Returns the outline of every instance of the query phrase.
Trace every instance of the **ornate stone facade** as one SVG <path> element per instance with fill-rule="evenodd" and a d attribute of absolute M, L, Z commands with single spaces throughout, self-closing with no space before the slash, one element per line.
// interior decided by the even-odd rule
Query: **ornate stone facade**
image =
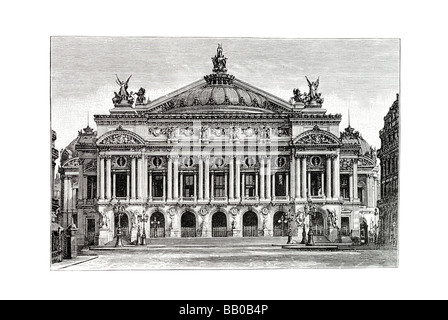
<path fill-rule="evenodd" d="M 208 237 L 285 236 L 284 222 L 287 216 L 297 222 L 301 216 L 308 223 L 296 225 L 293 232 L 299 241 L 308 234 L 311 225 L 315 233 L 331 241 L 339 241 L 338 230 L 344 229 L 345 240 L 359 236 L 362 211 L 374 210 L 376 202 L 375 181 L 377 177 L 375 156 L 363 154 L 364 140 L 347 145 L 338 131 L 342 116 L 329 114 L 322 107 L 323 99 L 317 91 L 318 82 L 308 82 L 311 90 L 305 103 L 294 101 L 288 102 L 229 75 L 227 61 L 220 46 L 213 60 L 213 73 L 181 89 L 154 100 L 128 107 L 118 104 L 108 114 L 96 115 L 97 133 L 84 129 L 74 143 L 75 150 L 67 149 L 61 172 L 66 176 L 65 215 L 68 220 L 75 219 L 79 227 L 79 240 L 85 245 L 103 245 L 113 240 L 119 222 L 127 241 L 135 242 L 144 230 L 148 237 Z M 350 197 L 346 198 L 341 195 L 341 174 L 350 176 L 348 185 Z M 310 200 L 316 211 L 316 217 L 312 219 L 303 215 Z M 119 204 L 124 208 L 119 220 L 114 208 Z M 368 175 L 363 184 L 358 184 L 358 176 Z M 351 167 L 342 166 L 346 161 L 353 163 Z M 147 221 L 134 218 L 147 215 Z M 121 94 L 126 96 L 127 91 L 123 89 Z"/>
<path fill-rule="evenodd" d="M 398 240 L 398 196 L 399 174 L 399 96 L 398 93 L 396 99 L 393 103 L 384 119 L 384 128 L 380 130 L 381 148 L 378 152 L 378 157 L 381 163 L 381 198 L 378 202 L 380 214 L 381 228 L 380 226 L 382 243 L 396 245 Z"/>

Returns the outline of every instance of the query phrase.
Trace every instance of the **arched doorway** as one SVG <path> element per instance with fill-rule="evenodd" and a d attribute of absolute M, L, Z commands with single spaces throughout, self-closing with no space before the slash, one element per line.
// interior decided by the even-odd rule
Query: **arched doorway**
<path fill-rule="evenodd" d="M 131 237 L 129 227 L 129 219 L 127 215 L 128 214 L 123 213 L 121 214 L 115 214 L 115 221 L 114 219 L 115 225 L 115 236 L 120 225 L 121 235 L 122 233 L 122 239 L 128 240 L 129 242 Z"/>
<path fill-rule="evenodd" d="M 150 222 L 150 237 L 153 238 L 161 238 L 165 237 L 165 219 L 163 214 L 159 212 L 155 212 L 151 215 Z"/>
<path fill-rule="evenodd" d="M 257 237 L 258 235 L 258 218 L 257 216 L 254 212 L 250 211 L 244 214 L 243 219 L 243 237 Z"/>
<path fill-rule="evenodd" d="M 324 217 L 322 212 L 318 210 L 312 216 L 311 223 L 312 229 L 315 236 L 320 236 L 324 235 L 325 226 L 324 223 Z"/>
<path fill-rule="evenodd" d="M 274 232 L 274 236 L 287 236 L 288 234 L 288 223 L 285 212 L 276 212 L 273 219 Z"/>
<path fill-rule="evenodd" d="M 227 218 L 225 214 L 221 212 L 218 212 L 212 215 L 212 237 L 227 237 Z"/>
<path fill-rule="evenodd" d="M 181 237 L 196 237 L 196 219 L 195 215 L 191 212 L 186 212 L 182 215 L 181 220 Z"/>

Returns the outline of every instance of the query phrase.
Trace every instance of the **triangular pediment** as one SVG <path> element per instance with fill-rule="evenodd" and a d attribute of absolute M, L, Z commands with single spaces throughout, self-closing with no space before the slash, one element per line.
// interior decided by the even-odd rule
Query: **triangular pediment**
<path fill-rule="evenodd" d="M 341 145 L 340 140 L 333 134 L 327 131 L 319 129 L 317 125 L 312 129 L 304 132 L 298 136 L 293 140 L 293 145 L 296 146 L 322 146 L 322 145 L 330 147 L 340 147 Z"/>
<path fill-rule="evenodd" d="M 143 112 L 148 113 L 280 113 L 289 112 L 293 109 L 288 102 L 269 93 L 261 89 L 255 87 L 230 75 L 226 75 L 225 81 L 212 83 L 210 79 L 211 75 L 197 81 L 157 99 L 148 104 Z"/>

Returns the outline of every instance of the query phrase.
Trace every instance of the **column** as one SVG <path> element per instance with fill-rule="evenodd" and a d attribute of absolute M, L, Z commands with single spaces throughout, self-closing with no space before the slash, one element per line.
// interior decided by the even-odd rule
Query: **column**
<path fill-rule="evenodd" d="M 105 161 L 104 157 L 100 157 L 100 169 L 99 173 L 100 181 L 99 186 L 100 198 L 102 201 L 105 197 Z"/>
<path fill-rule="evenodd" d="M 67 224 L 68 226 L 72 224 L 72 201 L 73 193 L 71 176 L 67 181 L 67 221 L 68 219 Z"/>
<path fill-rule="evenodd" d="M 259 194 L 258 192 L 259 192 L 258 175 L 255 175 L 255 194 L 256 198 Z"/>
<path fill-rule="evenodd" d="M 235 161 L 233 156 L 230 157 L 229 166 L 229 199 L 232 200 L 234 199 L 234 174 L 235 176 L 234 169 L 234 161 Z"/>
<path fill-rule="evenodd" d="M 333 178 L 332 176 L 333 184 L 333 198 L 338 199 L 339 199 L 340 193 L 339 174 L 339 159 L 338 155 L 334 155 L 332 158 Z"/>
<path fill-rule="evenodd" d="M 195 175 L 193 176 L 194 182 L 194 198 L 196 198 L 196 200 L 198 195 L 197 192 L 197 175 Z"/>
<path fill-rule="evenodd" d="M 130 196 L 130 175 L 131 174 L 127 173 L 127 180 L 126 189 L 127 187 L 126 194 L 126 200 L 129 200 Z"/>
<path fill-rule="evenodd" d="M 353 196 L 355 200 L 359 199 L 358 196 L 358 159 L 354 159 L 353 166 Z"/>
<path fill-rule="evenodd" d="M 307 166 L 306 159 L 307 161 L 306 156 L 304 156 L 300 158 L 302 168 L 301 171 L 302 177 L 301 181 L 302 193 L 302 198 L 307 198 L 307 187 L 306 183 L 307 175 L 307 171 L 306 164 Z"/>
<path fill-rule="evenodd" d="M 184 183 L 183 178 L 183 174 L 182 172 L 178 175 L 180 175 L 180 181 L 179 188 L 180 186 L 179 198 L 182 199 L 184 195 L 183 192 L 183 187 Z"/>
<path fill-rule="evenodd" d="M 63 185 L 64 185 L 63 194 L 63 210 L 66 212 L 68 212 L 68 204 L 69 194 L 68 190 L 69 186 L 69 177 L 65 175 Z"/>
<path fill-rule="evenodd" d="M 97 188 L 97 192 L 96 196 L 99 200 L 101 197 L 101 186 L 100 188 L 101 183 L 100 178 L 101 174 L 100 165 L 101 161 L 99 156 L 97 156 Z"/>
<path fill-rule="evenodd" d="M 354 174 L 350 174 L 349 177 L 349 195 L 350 201 L 353 201 L 353 195 L 354 197 L 353 189 L 354 191 L 353 184 L 353 180 L 354 182 L 353 175 Z"/>
<path fill-rule="evenodd" d="M 298 156 L 296 156 L 295 159 L 295 198 L 297 199 L 301 198 L 301 168 L 300 170 L 301 162 L 301 158 Z"/>
<path fill-rule="evenodd" d="M 261 156 L 260 159 L 260 168 L 259 172 L 260 180 L 260 189 L 259 187 L 260 195 L 259 193 L 260 200 L 264 200 L 265 198 L 265 177 L 264 168 L 265 160 L 265 156 Z M 258 184 L 259 183 L 255 184 L 258 185 Z"/>
<path fill-rule="evenodd" d="M 109 155 L 106 159 L 106 199 L 111 199 L 111 158 Z"/>
<path fill-rule="evenodd" d="M 202 156 L 199 156 L 198 159 L 199 163 L 198 164 L 198 176 L 199 180 L 198 193 L 198 198 L 199 200 L 203 200 L 204 183 L 203 174 L 203 160 Z"/>
<path fill-rule="evenodd" d="M 161 200 L 166 201 L 166 177 L 167 176 L 163 175 L 163 199 Z M 150 186 L 151 190 L 152 188 L 152 183 Z M 151 179 L 152 181 L 152 177 L 151 175 Z"/>
<path fill-rule="evenodd" d="M 307 172 L 307 194 L 310 195 L 311 195 L 311 172 Z"/>
<path fill-rule="evenodd" d="M 148 187 L 148 199 L 151 200 L 152 200 L 152 172 L 149 172 L 149 176 L 148 178 L 149 182 Z M 163 192 L 165 192 L 165 185 L 163 188 Z"/>
<path fill-rule="evenodd" d="M 267 157 L 266 170 L 266 189 L 265 193 L 266 195 L 266 199 L 269 200 L 271 199 L 271 157 Z"/>
<path fill-rule="evenodd" d="M 210 163 L 210 158 L 209 156 L 205 156 L 205 163 L 204 165 L 205 169 L 204 176 L 205 180 L 204 182 L 205 196 L 205 200 L 209 201 L 210 199 L 210 175 L 209 171 Z"/>
<path fill-rule="evenodd" d="M 179 166 L 179 158 L 177 155 L 175 158 L 174 156 L 173 166 L 174 164 L 173 173 L 173 196 L 174 200 L 178 200 L 179 198 L 179 170 L 178 172 Z"/>
<path fill-rule="evenodd" d="M 167 178 L 168 182 L 167 195 L 168 200 L 172 200 L 172 195 L 173 187 L 172 180 L 173 182 L 172 175 L 172 168 L 173 166 L 172 161 L 172 157 L 170 156 L 168 156 L 167 171 Z"/>
<path fill-rule="evenodd" d="M 331 157 L 328 155 L 326 159 L 326 196 L 327 198 L 331 198 L 332 197 L 331 190 L 331 173 L 332 175 L 331 166 Z"/>
<path fill-rule="evenodd" d="M 143 176 L 143 160 L 141 156 L 137 158 L 137 167 L 136 176 L 138 181 L 137 188 L 137 197 L 138 199 L 142 199 L 143 197 Z"/>
<path fill-rule="evenodd" d="M 214 173 L 211 173 L 211 182 L 210 180 L 211 186 L 211 199 L 214 199 Z"/>
<path fill-rule="evenodd" d="M 139 175 L 143 177 L 142 181 L 142 198 L 145 199 L 147 198 L 148 194 L 148 172 L 147 159 L 143 154 L 142 157 L 142 164 L 143 168 L 142 169 L 142 173 Z"/>
<path fill-rule="evenodd" d="M 131 156 L 131 199 L 136 199 L 136 160 L 135 156 Z"/>
<path fill-rule="evenodd" d="M 113 178 L 112 183 L 112 198 L 115 199 L 116 197 L 116 175 L 114 172 L 112 178 Z"/>
<path fill-rule="evenodd" d="M 290 183 L 289 174 L 286 174 L 286 197 L 289 198 L 289 185 Z"/>
<path fill-rule="evenodd" d="M 84 159 L 80 159 L 79 161 L 78 174 L 78 200 L 82 200 L 83 199 L 84 189 Z"/>
<path fill-rule="evenodd" d="M 275 198 L 275 174 L 272 174 L 271 177 L 271 199 L 274 200 Z"/>
<path fill-rule="evenodd" d="M 287 190 L 287 194 L 290 194 L 293 198 L 295 195 L 295 185 L 294 181 L 295 175 L 295 158 L 293 153 L 290 158 L 290 168 L 289 177 L 291 177 L 290 182 L 291 183 L 287 184 L 289 186 L 289 190 Z"/>
<path fill-rule="evenodd" d="M 235 198 L 240 198 L 241 193 L 240 190 L 240 170 L 241 162 L 240 164 L 241 158 L 240 156 L 236 156 L 235 161 Z"/>
<path fill-rule="evenodd" d="M 246 174 L 242 173 L 241 178 L 241 200 L 243 200 L 245 195 L 245 175 Z M 257 182 L 256 184 L 256 188 L 258 186 Z M 257 192 L 256 195 L 258 195 Z"/>
<path fill-rule="evenodd" d="M 225 197 L 229 198 L 227 197 L 229 197 L 228 190 L 228 186 L 227 188 L 228 182 L 228 173 L 225 173 L 224 176 L 225 179 L 224 184 L 224 193 Z"/>

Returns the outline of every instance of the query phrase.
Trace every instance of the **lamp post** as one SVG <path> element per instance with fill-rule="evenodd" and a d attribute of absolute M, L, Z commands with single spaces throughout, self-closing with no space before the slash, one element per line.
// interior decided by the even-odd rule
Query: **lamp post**
<path fill-rule="evenodd" d="M 156 237 L 157 229 L 160 224 L 160 221 L 158 221 L 155 215 L 153 219 L 150 223 L 152 227 L 154 230 L 154 237 Z"/>
<path fill-rule="evenodd" d="M 141 241 L 141 245 L 146 245 L 146 237 L 145 224 L 148 220 L 148 216 L 145 212 L 145 214 L 142 214 L 141 218 L 142 224 L 142 230 Z"/>
<path fill-rule="evenodd" d="M 121 217 L 124 212 L 125 209 L 123 205 L 120 204 L 120 201 L 113 209 L 115 214 L 118 218 L 117 235 L 117 240 L 115 246 L 116 247 L 123 247 L 121 229 Z"/>
<path fill-rule="evenodd" d="M 308 246 L 313 246 L 314 244 L 313 234 L 312 225 L 312 217 L 313 217 L 315 213 L 315 209 L 314 205 L 312 208 L 312 201 L 310 196 L 308 196 L 307 201 L 307 207 L 308 215 L 310 216 L 309 221 L 309 222 L 308 240 L 306 244 Z"/>
<path fill-rule="evenodd" d="M 278 223 L 281 227 L 281 236 L 284 236 L 284 224 L 287 223 L 288 223 L 288 219 L 285 215 L 287 214 L 285 213 L 283 213 L 283 214 L 279 220 L 277 221 Z"/>

